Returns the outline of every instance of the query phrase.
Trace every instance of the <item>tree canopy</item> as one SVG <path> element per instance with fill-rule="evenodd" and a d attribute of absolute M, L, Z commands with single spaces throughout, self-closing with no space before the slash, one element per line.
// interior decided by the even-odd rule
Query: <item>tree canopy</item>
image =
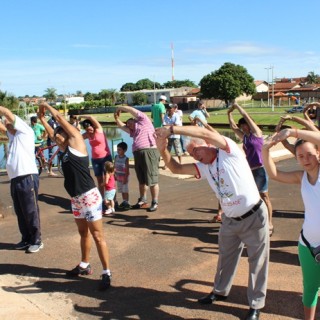
<path fill-rule="evenodd" d="M 318 74 L 314 74 L 316 73 L 312 71 L 308 73 L 307 80 L 308 84 L 315 84 L 319 82 L 319 76 Z"/>
<path fill-rule="evenodd" d="M 42 96 L 45 97 L 48 101 L 52 101 L 52 102 L 56 100 L 57 96 L 56 90 L 57 91 L 55 88 L 48 88 L 45 90 L 45 94 Z"/>
<path fill-rule="evenodd" d="M 163 87 L 166 88 L 175 88 L 188 87 L 197 88 L 197 85 L 192 81 L 188 79 L 184 80 L 176 80 L 170 81 L 163 83 Z"/>
<path fill-rule="evenodd" d="M 132 97 L 133 100 L 133 104 L 136 105 L 145 105 L 147 102 L 147 95 L 141 92 L 136 92 L 138 93 L 134 93 Z"/>
<path fill-rule="evenodd" d="M 217 99 L 224 100 L 227 105 L 232 101 L 243 94 L 249 95 L 253 95 L 256 91 L 254 80 L 252 76 L 248 74 L 247 70 L 242 66 L 233 64 L 228 62 L 226 63 L 217 70 L 203 77 L 200 82 L 201 90 L 201 94 L 203 98 L 212 99 L 212 98 Z"/>

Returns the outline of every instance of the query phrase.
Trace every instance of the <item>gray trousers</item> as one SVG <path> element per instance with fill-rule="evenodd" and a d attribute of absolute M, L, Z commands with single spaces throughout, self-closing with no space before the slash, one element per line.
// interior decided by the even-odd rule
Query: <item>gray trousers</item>
<path fill-rule="evenodd" d="M 260 309 L 264 307 L 266 295 L 268 274 L 269 252 L 269 239 L 268 212 L 264 201 L 258 210 L 252 215 L 241 221 L 237 221 L 224 215 L 222 217 L 222 223 L 219 234 L 219 256 L 216 275 L 215 275 L 213 292 L 220 295 L 228 296 L 232 286 L 232 284 L 243 249 L 246 245 L 249 265 L 249 275 L 247 293 L 248 302 L 250 307 L 254 309 Z"/>

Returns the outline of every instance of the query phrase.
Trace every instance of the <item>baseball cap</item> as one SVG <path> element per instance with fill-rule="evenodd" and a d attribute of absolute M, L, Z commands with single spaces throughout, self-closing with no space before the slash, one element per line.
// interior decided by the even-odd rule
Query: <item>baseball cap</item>
<path fill-rule="evenodd" d="M 167 97 L 164 95 L 160 95 L 159 100 L 163 100 L 167 101 Z"/>
<path fill-rule="evenodd" d="M 170 104 L 166 106 L 168 107 L 166 108 L 171 108 L 169 109 L 173 108 L 177 108 L 178 107 L 177 104 Z"/>

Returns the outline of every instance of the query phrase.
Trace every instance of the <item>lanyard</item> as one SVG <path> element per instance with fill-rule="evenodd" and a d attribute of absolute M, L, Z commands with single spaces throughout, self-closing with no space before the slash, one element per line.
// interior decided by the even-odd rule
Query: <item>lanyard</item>
<path fill-rule="evenodd" d="M 214 176 L 209 167 L 209 171 L 212 179 L 213 179 L 216 186 L 218 190 L 218 193 L 221 199 L 223 196 L 223 194 L 220 189 L 220 181 L 219 164 L 219 148 L 217 148 L 216 151 L 216 166 L 217 180 Z"/>

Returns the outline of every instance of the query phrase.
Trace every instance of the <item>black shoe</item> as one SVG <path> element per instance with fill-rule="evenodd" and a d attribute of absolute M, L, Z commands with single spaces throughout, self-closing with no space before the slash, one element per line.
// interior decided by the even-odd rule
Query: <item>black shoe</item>
<path fill-rule="evenodd" d="M 157 210 L 158 208 L 158 203 L 154 201 L 152 201 L 151 206 L 146 210 L 149 212 L 153 212 Z"/>
<path fill-rule="evenodd" d="M 111 273 L 110 275 L 106 274 L 102 274 L 102 278 L 99 285 L 99 290 L 101 291 L 105 290 L 109 288 L 111 284 Z"/>
<path fill-rule="evenodd" d="M 21 241 L 15 245 L 15 249 L 18 250 L 29 249 L 27 248 L 31 245 L 27 242 L 22 240 L 23 241 Z"/>
<path fill-rule="evenodd" d="M 78 265 L 74 268 L 71 270 L 66 272 L 66 276 L 71 277 L 76 277 L 80 275 L 91 275 L 93 272 L 91 267 L 90 264 L 85 268 L 83 268 Z"/>
<path fill-rule="evenodd" d="M 210 294 L 202 298 L 198 299 L 198 302 L 201 304 L 211 304 L 216 301 L 222 301 L 227 299 L 227 296 L 224 296 L 216 294 L 212 292 Z"/>
<path fill-rule="evenodd" d="M 260 315 L 260 310 L 258 309 L 254 309 L 250 308 L 248 313 L 245 319 L 246 320 L 258 320 Z"/>

